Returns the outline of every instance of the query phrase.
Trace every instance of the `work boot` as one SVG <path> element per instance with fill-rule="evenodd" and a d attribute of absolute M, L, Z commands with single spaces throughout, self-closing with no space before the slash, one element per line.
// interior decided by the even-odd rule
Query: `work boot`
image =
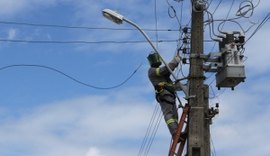
<path fill-rule="evenodd" d="M 188 135 L 186 131 L 182 132 L 181 132 L 179 140 L 183 141 L 187 138 L 187 134 Z"/>
<path fill-rule="evenodd" d="M 185 140 L 187 137 L 187 132 L 183 131 L 185 132 L 181 132 L 180 137 L 178 139 L 178 143 L 180 143 L 180 142 Z M 173 134 L 173 140 L 175 138 L 176 134 Z"/>

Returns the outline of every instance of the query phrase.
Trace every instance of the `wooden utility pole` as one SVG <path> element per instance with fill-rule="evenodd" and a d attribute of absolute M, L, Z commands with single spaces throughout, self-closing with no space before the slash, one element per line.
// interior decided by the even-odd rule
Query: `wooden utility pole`
<path fill-rule="evenodd" d="M 191 53 L 190 57 L 189 92 L 189 97 L 188 102 L 189 100 L 190 109 L 188 123 L 188 131 L 187 148 L 187 152 L 188 156 L 210 156 L 210 134 L 209 123 L 210 123 L 208 118 L 209 114 L 209 107 L 208 100 L 209 96 L 208 90 L 208 86 L 204 85 L 204 81 L 205 77 L 204 78 L 203 61 L 204 63 L 203 56 L 203 42 L 204 38 L 203 31 L 203 20 L 204 6 L 202 0 L 191 0 L 193 9 L 192 10 L 192 14 L 191 37 Z"/>

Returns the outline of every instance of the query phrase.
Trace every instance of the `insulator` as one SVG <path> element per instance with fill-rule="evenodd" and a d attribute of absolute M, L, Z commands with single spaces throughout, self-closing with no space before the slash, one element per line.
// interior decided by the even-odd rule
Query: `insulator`
<path fill-rule="evenodd" d="M 197 0 L 193 6 L 195 6 L 192 8 L 196 11 L 201 11 L 205 10 L 207 6 L 206 7 L 206 3 L 202 0 Z"/>
<path fill-rule="evenodd" d="M 184 39 L 183 37 L 183 43 L 186 44 L 188 43 L 187 40 L 186 36 Z"/>
<path fill-rule="evenodd" d="M 238 36 L 236 39 L 235 37 L 235 43 L 240 43 Z"/>
<path fill-rule="evenodd" d="M 187 58 L 182 58 L 182 62 L 183 64 L 187 64 Z"/>
<path fill-rule="evenodd" d="M 188 33 L 188 27 L 185 27 L 182 29 L 183 33 L 186 33 L 184 34 Z"/>
<path fill-rule="evenodd" d="M 243 44 L 245 41 L 245 36 L 239 36 L 239 43 Z"/>
<path fill-rule="evenodd" d="M 182 50 L 185 55 L 187 53 L 187 49 L 185 48 L 182 49 Z"/>

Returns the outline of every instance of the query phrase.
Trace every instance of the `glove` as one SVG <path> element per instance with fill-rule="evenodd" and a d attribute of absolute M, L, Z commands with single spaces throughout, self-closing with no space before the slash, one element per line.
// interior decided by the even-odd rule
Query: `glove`
<path fill-rule="evenodd" d="M 182 58 L 178 55 L 176 55 L 174 59 L 177 63 L 180 63 L 181 59 Z"/>

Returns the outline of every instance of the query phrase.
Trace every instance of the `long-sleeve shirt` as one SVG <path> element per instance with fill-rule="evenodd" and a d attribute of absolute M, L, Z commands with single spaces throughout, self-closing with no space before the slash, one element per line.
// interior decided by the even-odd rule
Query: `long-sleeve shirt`
<path fill-rule="evenodd" d="M 152 84 L 155 88 L 161 83 L 165 83 L 164 82 L 168 83 L 172 83 L 172 80 L 170 78 L 171 73 L 170 72 L 167 68 L 166 66 L 161 66 L 163 67 L 153 68 L 155 67 L 150 67 L 148 71 L 148 76 Z M 168 63 L 168 65 L 172 71 L 178 66 L 179 62 L 175 56 L 172 61 Z"/>

